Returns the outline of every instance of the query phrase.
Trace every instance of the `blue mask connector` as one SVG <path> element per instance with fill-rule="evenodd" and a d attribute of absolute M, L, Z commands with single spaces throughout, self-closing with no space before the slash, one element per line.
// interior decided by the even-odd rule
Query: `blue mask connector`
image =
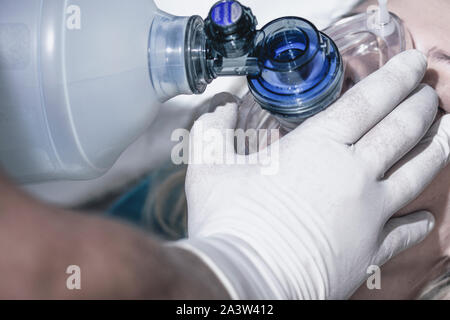
<path fill-rule="evenodd" d="M 327 107 L 340 96 L 344 75 L 344 69 L 342 59 L 336 46 L 330 38 L 316 29 L 314 25 L 304 19 L 296 17 L 284 17 L 273 21 L 263 27 L 256 40 L 256 47 L 253 55 L 256 56 L 259 64 L 260 72 L 257 76 L 249 75 L 248 80 L 250 90 L 261 107 L 276 116 L 284 127 L 295 127 L 309 117 L 313 116 Z"/>

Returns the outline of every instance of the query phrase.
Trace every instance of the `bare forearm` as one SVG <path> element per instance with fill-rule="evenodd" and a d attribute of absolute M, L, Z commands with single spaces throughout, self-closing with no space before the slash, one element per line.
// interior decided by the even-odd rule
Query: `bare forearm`
<path fill-rule="evenodd" d="M 94 219 L 81 222 L 76 230 L 85 230 L 75 237 L 75 246 L 78 250 L 71 250 L 72 244 L 69 238 L 59 235 L 66 243 L 53 250 L 60 252 L 60 258 L 50 263 L 59 270 L 65 270 L 69 264 L 79 265 L 82 273 L 82 291 L 68 291 L 61 283 L 65 285 L 67 275 L 62 273 L 62 279 L 55 277 L 52 287 L 63 289 L 54 291 L 53 295 L 57 297 L 71 298 L 145 299 L 227 299 L 226 293 L 219 282 L 212 273 L 201 261 L 191 254 L 175 248 L 167 247 L 162 243 L 130 227 L 101 219 Z M 42 261 L 43 266 L 48 262 Z"/>
<path fill-rule="evenodd" d="M 226 292 L 210 270 L 201 261 L 191 254 L 178 249 L 168 247 L 133 228 L 120 223 L 77 212 L 70 212 L 42 204 L 30 198 L 2 177 L 0 183 L 0 298 L 82 299 L 228 299 Z M 80 278 L 81 290 L 68 290 L 66 282 L 70 275 L 66 273 L 67 268 L 74 265 L 80 268 Z"/>

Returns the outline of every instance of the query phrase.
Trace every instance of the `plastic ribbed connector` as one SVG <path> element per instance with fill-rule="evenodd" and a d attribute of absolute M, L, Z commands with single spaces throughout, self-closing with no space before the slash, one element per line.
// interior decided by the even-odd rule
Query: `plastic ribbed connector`
<path fill-rule="evenodd" d="M 149 58 L 149 67 L 152 84 L 159 100 L 163 102 L 171 98 L 180 94 L 193 94 L 187 75 L 187 68 L 185 52 L 186 48 L 186 37 L 188 29 L 188 22 L 192 20 L 192 17 L 180 17 L 171 15 L 161 11 L 158 11 L 153 21 L 149 36 L 149 48 L 148 52 Z"/>

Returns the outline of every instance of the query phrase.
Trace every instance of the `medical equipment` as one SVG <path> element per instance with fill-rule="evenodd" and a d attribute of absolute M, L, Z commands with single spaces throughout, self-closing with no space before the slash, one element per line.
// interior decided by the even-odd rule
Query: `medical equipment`
<path fill-rule="evenodd" d="M 216 5 L 205 23 L 199 16 L 175 17 L 159 10 L 152 0 L 67 0 L 32 0 L 28 1 L 2 0 L 0 4 L 0 166 L 17 180 L 24 182 L 58 179 L 87 179 L 97 177 L 109 170 L 119 156 L 154 120 L 160 103 L 180 94 L 202 93 L 214 77 L 240 71 L 230 67 L 234 61 L 243 62 L 235 56 L 243 54 L 252 46 L 256 21 L 249 10 L 236 2 L 225 1 Z M 205 27 L 208 23 L 217 42 L 207 41 Z M 205 58 L 207 46 L 214 47 Z"/>
<path fill-rule="evenodd" d="M 413 47 L 411 37 L 400 18 L 388 11 L 387 6 L 387 0 L 379 0 L 379 6 L 369 7 L 366 12 L 346 17 L 340 20 L 321 32 L 315 30 L 314 26 L 306 22 L 293 28 L 299 36 L 283 37 L 286 46 L 297 46 L 302 45 L 307 57 L 316 55 L 314 60 L 305 59 L 306 63 L 298 62 L 298 69 L 293 68 L 288 70 L 288 75 L 291 79 L 296 76 L 291 82 L 278 81 L 281 73 L 277 73 L 275 85 L 269 84 L 264 80 L 264 76 L 249 77 L 249 81 L 251 94 L 243 99 L 246 118 L 242 126 L 245 130 L 250 129 L 279 129 L 282 135 L 296 127 L 306 119 L 327 107 L 349 88 L 384 65 L 387 61 L 397 54 Z M 296 61 L 295 55 L 290 55 L 290 64 Z M 307 38 L 302 39 L 303 34 L 307 34 Z M 333 59 L 333 55 L 342 56 Z M 318 61 L 317 55 L 323 60 Z"/>
<path fill-rule="evenodd" d="M 331 39 L 305 20 L 293 17 L 281 18 L 270 23 L 260 31 L 256 30 L 257 21 L 250 9 L 233 0 L 226 0 L 215 3 L 205 21 L 198 16 L 177 17 L 158 10 L 152 0 L 123 1 L 119 0 L 31 0 L 24 3 L 13 0 L 1 0 L 0 17 L 0 165 L 18 181 L 38 181 L 56 179 L 87 179 L 97 177 L 109 170 L 119 156 L 154 120 L 160 103 L 180 94 L 201 94 L 212 80 L 220 76 L 239 75 L 248 76 L 251 90 L 259 104 L 284 122 L 297 124 L 298 120 L 322 110 L 337 97 L 344 70 L 339 52 Z M 370 44 L 367 53 L 391 42 L 382 40 L 400 35 L 402 26 L 396 17 L 383 15 L 377 20 L 373 12 L 328 30 L 336 39 L 336 44 L 354 55 Z M 356 28 L 371 35 L 338 37 Z M 388 57 L 399 50 L 389 50 Z M 361 45 L 348 45 L 360 40 Z M 365 28 L 363 21 L 372 21 Z"/>

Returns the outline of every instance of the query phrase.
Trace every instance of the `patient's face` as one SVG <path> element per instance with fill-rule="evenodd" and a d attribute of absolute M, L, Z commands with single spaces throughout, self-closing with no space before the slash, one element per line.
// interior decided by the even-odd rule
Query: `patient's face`
<path fill-rule="evenodd" d="M 382 269 L 382 290 L 368 290 L 365 285 L 360 288 L 353 298 L 362 299 L 383 298 L 408 299 L 415 298 L 423 285 L 432 280 L 442 272 L 443 262 L 449 261 L 450 251 L 450 164 L 418 198 L 399 213 L 401 215 L 422 210 L 428 210 L 433 213 L 436 219 L 436 225 L 431 235 L 418 245 L 402 253 L 387 263 Z M 450 22 L 450 0 L 389 0 L 389 9 L 405 21 L 415 41 L 415 47 L 429 54 L 429 69 L 425 81 L 435 87 L 441 97 L 441 106 L 450 113 Z M 364 11 L 368 3 L 366 2 L 357 10 Z"/>
<path fill-rule="evenodd" d="M 429 60 L 429 69 L 425 77 L 424 81 L 436 89 L 441 99 L 441 107 L 450 113 L 450 7 L 450 1 L 446 0 L 389 0 L 389 9 L 400 17 L 406 24 L 414 40 L 415 47 L 423 52 L 428 54 Z"/>

